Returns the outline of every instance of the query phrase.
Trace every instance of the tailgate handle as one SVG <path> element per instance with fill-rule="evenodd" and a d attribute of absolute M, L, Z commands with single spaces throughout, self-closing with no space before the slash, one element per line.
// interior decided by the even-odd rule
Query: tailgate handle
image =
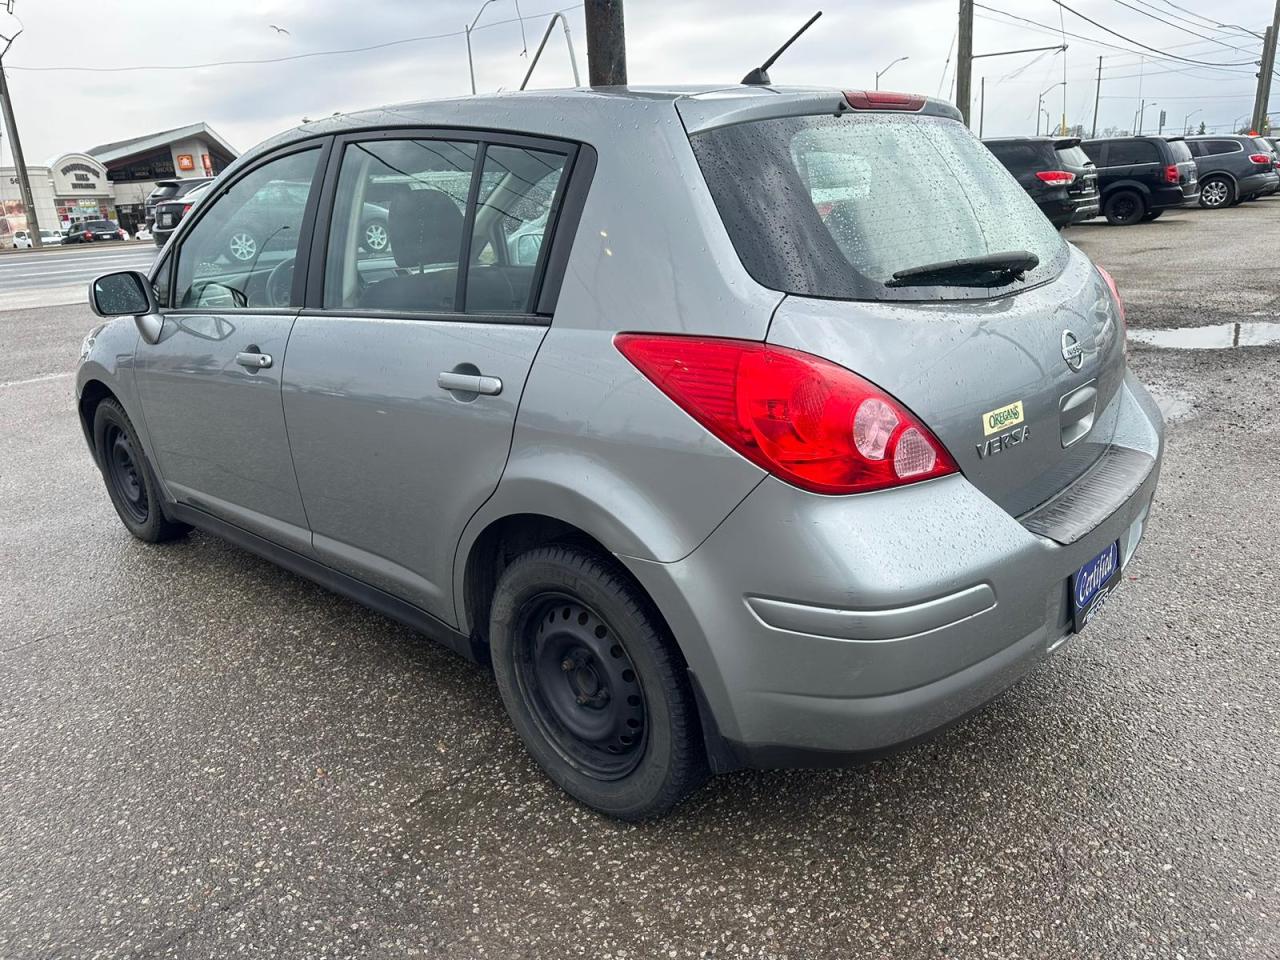
<path fill-rule="evenodd" d="M 1096 402 L 1097 398 L 1096 381 L 1090 382 L 1063 396 L 1060 401 L 1060 422 L 1062 447 L 1067 448 L 1084 437 L 1092 428 L 1096 414 Z"/>

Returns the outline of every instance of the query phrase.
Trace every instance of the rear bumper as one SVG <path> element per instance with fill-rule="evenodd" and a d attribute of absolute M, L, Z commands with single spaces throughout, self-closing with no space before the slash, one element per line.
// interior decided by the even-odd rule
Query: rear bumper
<path fill-rule="evenodd" d="M 1120 394 L 1116 440 L 1150 457 L 1150 469 L 1141 482 L 1092 529 L 1067 545 L 1033 533 L 959 476 L 854 498 L 815 496 L 768 477 L 689 557 L 671 564 L 622 558 L 656 601 L 681 645 L 699 690 L 712 754 L 719 767 L 825 765 L 855 761 L 924 737 L 991 700 L 1056 649 L 1071 631 L 1068 577 L 1118 539 L 1125 564 L 1139 543 L 1158 479 L 1163 428 L 1159 412 L 1132 376 Z"/>
<path fill-rule="evenodd" d="M 1238 182 L 1236 195 L 1240 198 L 1245 198 L 1272 191 L 1280 184 L 1280 176 L 1271 171 L 1267 171 L 1241 178 Z"/>
<path fill-rule="evenodd" d="M 1189 188 L 1188 185 L 1171 185 L 1157 188 L 1151 192 L 1148 202 L 1150 210 L 1162 210 L 1197 202 L 1200 194 L 1198 181 L 1195 186 Z"/>
<path fill-rule="evenodd" d="M 1040 204 L 1042 210 L 1056 227 L 1061 227 L 1091 219 L 1100 215 L 1100 197 L 1096 192 L 1090 195 L 1076 197 L 1068 195 Z"/>

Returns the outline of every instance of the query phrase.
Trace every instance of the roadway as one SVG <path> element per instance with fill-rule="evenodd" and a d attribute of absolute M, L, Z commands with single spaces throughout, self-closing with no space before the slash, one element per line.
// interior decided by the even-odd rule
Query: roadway
<path fill-rule="evenodd" d="M 0 256 L 0 309 L 13 309 L 86 301 L 86 284 L 97 276 L 114 270 L 145 269 L 153 262 L 157 249 L 152 243 L 123 242 L 76 245 L 35 251 L 11 252 Z"/>

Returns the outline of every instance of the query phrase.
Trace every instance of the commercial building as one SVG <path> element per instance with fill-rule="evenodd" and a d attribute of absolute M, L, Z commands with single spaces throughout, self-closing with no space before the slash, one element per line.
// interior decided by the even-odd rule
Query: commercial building
<path fill-rule="evenodd" d="M 215 176 L 238 156 L 234 148 L 203 122 L 140 137 L 95 146 L 83 152 L 63 154 L 47 166 L 28 166 L 33 201 L 41 228 L 64 230 L 77 221 L 100 218 L 115 220 L 132 233 L 143 223 L 145 199 L 160 179 Z M 17 171 L 12 167 L 0 167 L 0 247 L 12 246 L 12 234 L 27 227 L 26 211 L 22 202 Z"/>

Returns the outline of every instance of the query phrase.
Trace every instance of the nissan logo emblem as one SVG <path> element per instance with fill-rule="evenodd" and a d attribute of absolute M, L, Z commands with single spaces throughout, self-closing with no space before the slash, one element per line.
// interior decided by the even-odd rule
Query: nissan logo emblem
<path fill-rule="evenodd" d="M 1061 346 L 1062 357 L 1072 371 L 1077 372 L 1082 368 L 1084 360 L 1084 350 L 1074 333 L 1070 329 L 1062 331 Z"/>

